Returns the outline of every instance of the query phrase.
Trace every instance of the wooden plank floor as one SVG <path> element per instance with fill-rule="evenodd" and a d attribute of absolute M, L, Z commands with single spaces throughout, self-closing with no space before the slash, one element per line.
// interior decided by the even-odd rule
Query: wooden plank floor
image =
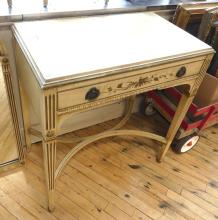
<path fill-rule="evenodd" d="M 46 211 L 46 195 L 43 172 L 41 143 L 32 145 L 32 151 L 28 154 L 26 165 L 0 175 L 0 220 L 12 220 L 16 219 L 25 220 L 39 219 L 44 220 L 53 220 L 57 219 L 64 220 L 90 220 L 99 219 L 106 220 L 115 219 L 124 220 L 173 219 L 189 219 L 204 220 L 218 219 L 218 125 L 204 131 L 198 146 L 190 152 L 182 155 L 176 155 L 171 150 L 160 165 L 155 160 L 155 149 L 160 147 L 157 142 L 141 138 L 125 137 L 117 137 L 105 139 L 90 145 L 78 153 L 68 164 L 59 178 L 56 185 L 56 209 L 52 214 Z M 165 132 L 165 125 L 154 123 L 153 119 L 142 120 L 142 116 L 134 115 L 125 128 L 137 128 Z M 109 127 L 118 120 L 114 120 L 103 124 L 78 131 L 68 136 L 89 135 Z M 58 144 L 58 161 L 70 150 L 70 145 L 64 144 Z"/>

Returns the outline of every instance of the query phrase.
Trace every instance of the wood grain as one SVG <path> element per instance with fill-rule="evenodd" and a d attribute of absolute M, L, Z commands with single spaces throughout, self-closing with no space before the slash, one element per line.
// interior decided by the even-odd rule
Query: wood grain
<path fill-rule="evenodd" d="M 218 129 L 216 126 L 203 131 L 203 136 L 196 147 L 188 153 L 181 155 L 176 155 L 170 150 L 162 164 L 155 163 L 155 152 L 149 141 L 132 138 L 131 142 L 125 139 L 118 137 L 111 139 L 104 139 L 87 147 L 76 155 L 65 168 L 63 173 L 57 181 L 56 196 L 56 210 L 52 213 L 47 213 L 46 190 L 44 180 L 42 150 L 41 143 L 34 144 L 31 151 L 27 156 L 26 167 L 21 167 L 0 176 L 0 215 L 2 220 L 31 219 L 44 219 L 48 220 L 61 219 L 67 220 L 82 219 L 87 220 L 101 219 L 105 220 L 110 219 L 124 220 L 122 219 L 145 220 L 153 219 L 182 220 L 213 220 L 217 219 L 218 209 L 217 165 L 215 165 L 218 148 Z M 134 115 L 125 128 L 136 128 L 138 121 L 149 130 L 164 130 L 165 125 L 152 118 L 148 118 L 142 123 L 142 116 Z M 108 122 L 66 135 L 74 137 L 84 135 L 91 135 L 116 123 L 116 119 Z M 62 144 L 58 146 L 57 160 L 59 161 L 72 146 L 68 144 Z M 207 160 L 200 160 L 213 154 L 210 152 L 214 152 L 214 157 Z M 180 187 L 180 191 L 175 188 L 176 184 Z"/>

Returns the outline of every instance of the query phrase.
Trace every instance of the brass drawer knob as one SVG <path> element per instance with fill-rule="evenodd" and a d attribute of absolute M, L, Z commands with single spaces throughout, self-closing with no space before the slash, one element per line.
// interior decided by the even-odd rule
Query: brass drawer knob
<path fill-rule="evenodd" d="M 186 67 L 185 66 L 181 67 L 177 72 L 176 75 L 177 77 L 181 77 L 185 75 L 186 73 Z"/>
<path fill-rule="evenodd" d="M 100 91 L 95 87 L 91 88 L 86 94 L 85 99 L 90 101 L 95 99 L 100 95 Z"/>

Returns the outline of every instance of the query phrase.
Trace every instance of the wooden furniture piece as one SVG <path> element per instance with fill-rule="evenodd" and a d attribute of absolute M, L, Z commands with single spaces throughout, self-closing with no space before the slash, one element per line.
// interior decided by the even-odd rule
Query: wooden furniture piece
<path fill-rule="evenodd" d="M 161 161 L 169 148 L 174 137 L 190 105 L 205 74 L 214 52 L 210 46 L 195 38 L 166 20 L 153 13 L 133 13 L 129 14 L 123 14 L 61 19 L 18 23 L 14 24 L 12 28 L 15 39 L 14 43 L 18 76 L 20 81 L 23 103 L 23 110 L 33 108 L 38 115 L 41 126 L 40 130 L 30 126 L 29 120 L 26 114 L 24 118 L 27 142 L 30 146 L 29 135 L 33 134 L 42 138 L 44 162 L 48 192 L 48 207 L 51 212 L 54 208 L 54 191 L 56 179 L 72 156 L 84 147 L 93 142 L 105 137 L 130 135 L 150 138 L 162 143 L 162 147 L 157 156 L 157 160 Z M 187 84 L 187 91 L 182 97 L 169 129 L 166 137 L 139 130 L 118 130 L 128 119 L 131 113 L 135 95 L 154 89 L 160 89 Z M 78 138 L 73 140 L 60 137 L 63 121 L 76 116 L 77 113 L 101 107 L 125 99 L 127 100 L 127 107 L 124 117 L 118 125 L 108 131 L 85 138 Z M 58 142 L 78 142 L 56 168 L 56 146 Z M 161 41 L 159 35 L 161 32 Z"/>
<path fill-rule="evenodd" d="M 203 16 L 201 24 L 199 29 L 198 38 L 202 40 L 213 47 L 213 48 L 216 52 L 215 56 L 213 58 L 210 66 L 208 70 L 208 73 L 216 76 L 218 73 L 218 30 L 218 7 L 211 9 L 206 11 L 206 12 Z"/>
<path fill-rule="evenodd" d="M 197 36 L 199 31 L 199 29 L 203 15 L 208 11 L 206 10 L 214 9 L 212 8 L 218 7 L 218 3 L 214 2 L 206 3 L 198 2 L 194 2 L 196 3 L 192 3 L 184 4 L 182 3 L 177 6 L 176 11 L 174 15 L 173 20 L 172 22 L 179 27 L 187 31 L 195 36 Z"/>
<path fill-rule="evenodd" d="M 8 56 L 5 48 L 2 42 L 0 40 L 0 74 L 3 74 L 4 81 L 8 100 L 11 116 L 14 131 L 15 135 L 16 142 L 18 154 L 18 159 L 20 163 L 24 163 L 25 155 L 25 151 L 22 144 L 21 135 L 21 131 L 18 119 L 17 111 L 16 107 L 15 100 L 14 90 L 12 82 L 11 70 Z M 5 169 L 6 164 L 7 165 L 11 165 L 13 162 L 17 162 L 17 159 L 16 161 L 13 154 L 11 161 L 12 159 L 13 161 L 4 162 L 3 164 L 0 164 L 0 167 Z M 14 151 L 16 150 L 8 149 L 8 151 L 14 154 L 15 154 Z M 1 154 L 2 159 L 3 157 L 2 155 L 6 154 L 8 152 L 0 152 Z M 8 129 L 5 125 L 3 129 Z M 1 116 L 4 118 L 5 114 Z M 9 158 L 11 157 L 7 156 L 9 160 Z M 3 143 L 6 144 L 7 142 Z M 14 133 L 10 134 L 13 135 L 13 134 Z M 3 132 L 2 130 L 1 133 Z"/>
<path fill-rule="evenodd" d="M 202 20 L 199 29 L 198 38 L 205 42 L 212 43 L 207 41 L 209 40 L 208 38 L 211 32 L 214 27 L 215 29 L 216 23 L 218 20 L 218 7 L 217 7 L 206 11 L 202 18 Z"/>
<path fill-rule="evenodd" d="M 211 62 L 211 65 L 209 66 L 208 73 L 209 73 L 217 77 L 218 77 L 218 22 L 215 22 L 212 30 L 213 34 L 211 38 L 210 44 L 214 49 L 216 52 L 216 53 Z"/>

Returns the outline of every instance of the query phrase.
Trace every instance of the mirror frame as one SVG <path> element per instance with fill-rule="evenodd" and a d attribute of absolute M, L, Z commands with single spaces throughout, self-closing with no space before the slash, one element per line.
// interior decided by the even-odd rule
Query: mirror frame
<path fill-rule="evenodd" d="M 18 162 L 22 164 L 24 164 L 25 160 L 25 148 L 23 147 L 21 135 L 21 131 L 19 122 L 18 117 L 16 106 L 13 84 L 12 83 L 11 70 L 8 55 L 4 46 L 2 42 L 0 40 L 0 64 L 2 68 L 2 71 L 5 85 L 6 89 L 7 97 L 12 120 L 13 127 L 17 146 L 18 152 L 18 158 L 19 159 L 6 162 L 1 165 L 0 164 L 0 169 L 8 165 L 13 166 L 14 163 Z"/>

